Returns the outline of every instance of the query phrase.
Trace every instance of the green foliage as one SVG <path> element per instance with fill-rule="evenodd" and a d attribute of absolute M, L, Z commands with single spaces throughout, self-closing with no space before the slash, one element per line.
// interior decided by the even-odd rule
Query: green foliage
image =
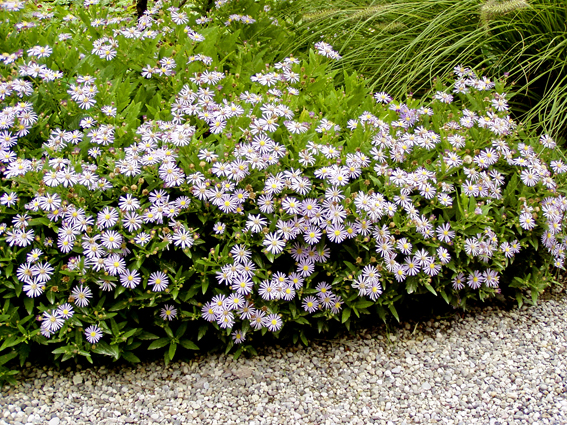
<path fill-rule="evenodd" d="M 312 332 L 324 333 L 334 326 L 349 327 L 364 315 L 400 320 L 398 308 L 410 298 L 432 293 L 457 308 L 501 293 L 534 303 L 564 262 L 565 167 L 550 136 L 539 137 L 507 116 L 507 80 L 490 81 L 463 67 L 456 81 L 440 78 L 430 81 L 436 88 L 423 99 L 390 100 L 385 93 L 374 94 L 357 72 L 332 66 L 338 54 L 326 43 L 318 43 L 296 57 L 286 57 L 282 49 L 291 34 L 271 16 L 267 3 L 250 1 L 218 2 L 210 12 L 188 2 L 181 11 L 156 2 L 138 23 L 129 9 L 119 13 L 103 4 L 51 4 L 40 12 L 32 2 L 17 10 L 0 9 L 1 97 L 0 261 L 2 277 L 0 285 L 0 380 L 14 380 L 8 362 L 24 362 L 33 348 L 44 345 L 58 363 L 78 358 L 138 361 L 148 349 L 161 354 L 166 362 L 211 345 L 238 356 L 255 353 L 254 342 L 268 335 L 308 344 Z M 382 12 L 379 6 L 354 13 L 351 21 L 365 21 Z M 384 31 L 398 31 L 391 20 L 378 20 Z"/>

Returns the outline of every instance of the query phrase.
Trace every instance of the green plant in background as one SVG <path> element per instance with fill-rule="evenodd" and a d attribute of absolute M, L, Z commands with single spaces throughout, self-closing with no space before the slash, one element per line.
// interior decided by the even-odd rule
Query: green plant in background
<path fill-rule="evenodd" d="M 314 2 L 302 0 L 286 3 L 280 10 L 281 18 L 294 26 L 298 34 L 287 50 L 296 51 L 322 37 L 333 44 L 345 59 L 335 66 L 355 69 L 364 74 L 373 90 L 385 90 L 398 97 L 408 92 L 423 93 L 429 89 L 433 77 L 445 75 L 460 63 L 467 63 L 475 69 L 494 77 L 507 73 L 513 83 L 511 105 L 514 116 L 562 140 L 566 138 L 567 118 L 564 112 L 567 105 L 567 30 L 565 23 L 567 16 L 567 4 L 560 0 L 492 0 L 488 1 L 468 0 L 353 1 Z"/>
<path fill-rule="evenodd" d="M 17 357 L 23 364 L 33 346 L 46 345 L 57 361 L 102 356 L 136 362 L 145 350 L 161 350 L 167 363 L 182 350 L 196 350 L 204 337 L 213 336 L 227 353 L 255 353 L 251 341 L 268 334 L 306 343 L 310 328 L 322 332 L 335 323 L 348 327 L 361 316 L 374 313 L 384 321 L 405 301 L 426 293 L 438 295 L 455 308 L 502 293 L 532 303 L 552 281 L 565 259 L 565 165 L 551 136 L 531 134 L 509 116 L 506 80 L 492 80 L 462 66 L 454 68 L 455 80 L 436 78 L 429 97 L 401 101 L 382 91 L 373 94 L 356 72 L 331 69 L 345 59 L 328 43 L 319 41 L 298 56 L 285 56 L 273 46 L 284 44 L 290 32 L 271 16 L 270 3 L 218 1 L 206 14 L 189 4 L 182 9 L 156 1 L 142 18 L 87 0 L 85 7 L 55 7 L 38 11 L 32 3 L 10 3 L 0 11 L 1 30 L 0 137 L 0 248 L 1 280 L 0 375 L 9 380 L 11 372 L 4 364 Z"/>

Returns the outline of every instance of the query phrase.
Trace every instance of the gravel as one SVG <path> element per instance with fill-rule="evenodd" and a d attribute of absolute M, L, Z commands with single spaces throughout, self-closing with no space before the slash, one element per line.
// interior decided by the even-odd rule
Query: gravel
<path fill-rule="evenodd" d="M 415 324 L 405 323 L 387 331 L 384 327 L 363 330 L 354 336 L 316 341 L 309 348 L 272 346 L 262 349 L 256 358 L 235 360 L 221 355 L 201 355 L 190 362 L 146 363 L 135 366 L 110 369 L 105 367 L 56 369 L 28 367 L 19 377 L 18 386 L 4 386 L 0 391 L 0 424 L 42 424 L 55 425 L 74 424 L 251 424 L 431 424 L 567 424 L 567 294 L 550 294 L 536 306 L 507 311 L 495 306 L 472 310 L 464 315 Z"/>

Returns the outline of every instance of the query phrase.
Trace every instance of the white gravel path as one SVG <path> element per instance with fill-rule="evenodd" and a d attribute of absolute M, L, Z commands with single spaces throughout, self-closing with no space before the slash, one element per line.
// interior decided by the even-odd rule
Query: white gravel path
<path fill-rule="evenodd" d="M 508 311 L 494 307 L 478 309 L 450 320 L 434 320 L 417 325 L 403 324 L 387 333 L 383 327 L 365 331 L 353 337 L 316 342 L 308 348 L 274 346 L 264 349 L 257 358 L 234 360 L 230 357 L 214 355 L 199 356 L 189 363 L 175 362 L 166 367 L 161 363 L 146 363 L 133 368 L 109 369 L 104 367 L 79 370 L 27 369 L 16 385 L 0 389 L 0 424 L 151 424 L 372 424 L 531 424 L 567 424 L 567 295 L 554 292 L 536 306 Z"/>

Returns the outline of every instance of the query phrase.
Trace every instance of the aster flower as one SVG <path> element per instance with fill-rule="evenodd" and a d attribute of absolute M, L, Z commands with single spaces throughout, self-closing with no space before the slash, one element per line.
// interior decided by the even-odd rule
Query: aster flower
<path fill-rule="evenodd" d="M 141 216 L 136 213 L 137 212 L 127 211 L 122 220 L 123 226 L 130 232 L 134 232 L 140 230 L 142 226 L 143 221 Z"/>
<path fill-rule="evenodd" d="M 467 279 L 467 284 L 470 288 L 475 289 L 479 289 L 482 284 L 485 280 L 485 278 L 481 272 L 477 270 L 475 270 L 471 275 L 470 273 Z"/>
<path fill-rule="evenodd" d="M 81 285 L 76 287 L 72 290 L 71 295 L 74 300 L 75 305 L 80 307 L 84 307 L 88 305 L 90 301 L 89 301 L 92 297 L 92 293 L 89 287 Z"/>
<path fill-rule="evenodd" d="M 406 279 L 407 275 L 404 266 L 397 264 L 392 266 L 391 265 L 391 270 L 394 274 L 394 276 L 398 282 L 402 282 Z"/>
<path fill-rule="evenodd" d="M 226 226 L 224 223 L 218 222 L 213 226 L 213 228 L 216 234 L 223 234 L 225 230 Z"/>
<path fill-rule="evenodd" d="M 320 230 L 316 227 L 310 227 L 306 229 L 307 230 L 303 233 L 303 237 L 306 243 L 313 245 L 317 244 L 321 239 L 322 234 Z"/>
<path fill-rule="evenodd" d="M 323 282 L 318 283 L 315 289 L 318 291 L 318 295 L 323 295 L 330 294 L 332 289 L 331 285 L 326 282 L 322 281 Z"/>
<path fill-rule="evenodd" d="M 494 287 L 494 288 L 498 287 L 499 279 L 498 273 L 495 271 L 490 269 L 486 269 L 483 273 L 484 283 L 489 287 Z"/>
<path fill-rule="evenodd" d="M 187 230 L 183 228 L 180 229 L 174 233 L 173 237 L 174 245 L 177 246 L 181 247 L 183 249 L 193 246 L 194 240 L 194 239 L 191 233 Z"/>
<path fill-rule="evenodd" d="M 319 301 L 316 297 L 312 296 L 308 296 L 303 299 L 302 306 L 304 310 L 310 313 L 314 313 L 318 309 L 319 305 Z"/>
<path fill-rule="evenodd" d="M 223 303 L 223 307 L 229 310 L 236 310 L 240 308 L 243 304 L 245 300 L 244 301 L 244 297 L 237 293 L 233 293 L 226 298 Z"/>
<path fill-rule="evenodd" d="M 211 322 L 216 321 L 215 304 L 214 302 L 209 302 L 205 304 L 204 304 L 201 310 L 201 316 L 202 316 L 204 320 Z"/>
<path fill-rule="evenodd" d="M 246 223 L 246 230 L 250 231 L 254 233 L 258 233 L 262 231 L 263 227 L 267 226 L 267 220 L 260 216 L 261 215 L 256 215 L 250 214 Z"/>
<path fill-rule="evenodd" d="M 345 230 L 343 225 L 339 224 L 340 225 L 332 225 L 328 227 L 327 228 L 327 236 L 331 242 L 337 243 L 341 243 L 342 242 L 347 238 L 347 234 Z"/>
<path fill-rule="evenodd" d="M 68 319 L 72 317 L 74 313 L 73 308 L 69 303 L 65 303 L 58 307 L 57 311 L 60 316 L 64 319 Z"/>
<path fill-rule="evenodd" d="M 266 235 L 264 239 L 263 244 L 266 248 L 267 251 L 273 254 L 277 254 L 281 253 L 284 249 L 286 244 L 283 240 L 281 240 L 278 234 L 273 232 Z"/>
<path fill-rule="evenodd" d="M 379 298 L 383 291 L 382 287 L 380 283 L 376 281 L 376 282 L 371 283 L 371 284 L 367 291 L 367 295 L 369 296 L 371 300 L 375 301 Z"/>
<path fill-rule="evenodd" d="M 219 326 L 223 329 L 231 329 L 234 324 L 234 316 L 232 312 L 230 310 L 226 309 L 222 309 L 216 313 L 216 321 Z"/>
<path fill-rule="evenodd" d="M 437 251 L 437 255 L 439 259 L 439 260 L 442 264 L 446 264 L 450 262 L 451 258 L 451 257 L 449 253 L 446 249 L 442 247 L 438 247 Z"/>
<path fill-rule="evenodd" d="M 46 329 L 53 333 L 59 330 L 63 325 L 65 321 L 61 316 L 58 310 L 54 310 L 50 311 L 45 311 L 43 314 L 43 318 L 41 326 Z"/>
<path fill-rule="evenodd" d="M 258 293 L 264 300 L 269 301 L 273 299 L 276 295 L 276 291 L 272 281 L 268 280 L 264 280 L 260 285 L 259 290 L 258 288 Z"/>
<path fill-rule="evenodd" d="M 50 263 L 46 262 L 35 263 L 32 269 L 32 273 L 33 271 L 34 278 L 37 282 L 44 283 L 50 280 L 52 274 L 54 270 Z"/>
<path fill-rule="evenodd" d="M 122 246 L 123 239 L 121 234 L 115 231 L 109 230 L 110 231 L 105 231 L 101 233 L 101 242 L 103 246 L 107 249 L 118 249 Z"/>
<path fill-rule="evenodd" d="M 45 288 L 45 284 L 41 283 L 34 281 L 33 281 L 28 283 L 24 284 L 22 290 L 25 292 L 28 297 L 33 298 L 38 296 L 42 294 Z"/>
<path fill-rule="evenodd" d="M 320 303 L 325 309 L 331 309 L 334 305 L 336 298 L 335 294 L 330 293 L 322 294 L 324 293 L 319 293 L 318 295 Z"/>
<path fill-rule="evenodd" d="M 250 325 L 253 329 L 258 330 L 262 329 L 264 326 L 264 320 L 266 316 L 266 313 L 261 310 L 256 310 L 249 320 L 250 320 Z"/>
<path fill-rule="evenodd" d="M 307 277 L 314 273 L 315 266 L 313 260 L 309 259 L 310 258 L 306 258 L 301 260 L 297 266 L 297 273 L 298 273 L 303 277 Z"/>
<path fill-rule="evenodd" d="M 106 207 L 98 213 L 97 220 L 97 225 L 102 229 L 113 227 L 117 223 L 118 219 L 118 214 L 116 209 L 110 207 Z"/>
<path fill-rule="evenodd" d="M 282 325 L 282 321 L 278 314 L 269 314 L 263 319 L 262 324 L 265 327 L 272 332 L 275 332 L 281 329 Z"/>
<path fill-rule="evenodd" d="M 153 291 L 162 291 L 166 289 L 169 284 L 169 280 L 166 274 L 162 272 L 152 272 L 148 280 L 148 286 L 153 286 Z"/>
<path fill-rule="evenodd" d="M 240 330 L 236 330 L 232 333 L 232 337 L 235 344 L 239 344 L 245 341 L 245 339 L 246 333 Z"/>
<path fill-rule="evenodd" d="M 302 276 L 298 273 L 293 272 L 295 273 L 290 273 L 287 279 L 287 284 L 295 289 L 298 290 L 303 286 L 304 280 Z"/>
<path fill-rule="evenodd" d="M 453 287 L 455 290 L 459 290 L 464 288 L 465 284 L 465 278 L 464 273 L 458 273 L 453 279 L 452 281 Z"/>
<path fill-rule="evenodd" d="M 88 342 L 92 344 L 96 344 L 100 339 L 102 336 L 102 331 L 99 327 L 95 325 L 92 325 L 85 329 L 85 335 Z"/>
<path fill-rule="evenodd" d="M 245 296 L 251 293 L 254 287 L 254 283 L 249 276 L 241 276 L 236 279 L 236 281 L 233 281 L 231 285 L 231 289 L 241 296 Z"/>
<path fill-rule="evenodd" d="M 526 230 L 531 230 L 535 228 L 537 224 L 533 218 L 531 213 L 527 212 L 522 212 L 524 213 L 520 214 L 519 221 L 521 227 Z"/>
<path fill-rule="evenodd" d="M 21 282 L 27 283 L 31 283 L 34 276 L 34 272 L 33 265 L 29 262 L 21 264 L 18 267 L 16 275 Z M 42 281 L 39 282 L 42 283 Z"/>
<path fill-rule="evenodd" d="M 168 320 L 170 321 L 174 319 L 177 315 L 177 310 L 171 305 L 163 305 L 165 306 L 161 309 L 160 316 L 163 320 Z"/>

